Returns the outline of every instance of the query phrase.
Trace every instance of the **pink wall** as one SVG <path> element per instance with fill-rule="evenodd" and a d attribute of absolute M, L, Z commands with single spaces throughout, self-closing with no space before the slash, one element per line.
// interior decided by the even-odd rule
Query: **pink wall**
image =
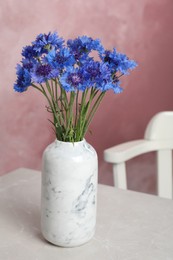
<path fill-rule="evenodd" d="M 99 155 L 99 181 L 103 183 L 112 184 L 111 166 L 103 161 L 103 150 L 108 147 L 121 142 L 142 137 L 148 120 L 156 113 L 163 110 L 173 110 L 173 74 L 172 70 L 173 48 L 173 36 L 172 32 L 173 16 L 173 0 L 167 0 L 89 0 L 85 1 L 79 0 L 53 0 L 49 1 L 43 0 L 14 0 L 1 1 L 0 8 L 1 40 L 0 45 L 1 55 L 0 72 L 0 79 L 1 83 L 0 94 L 0 174 L 3 174 L 15 168 L 22 167 L 28 167 L 40 170 L 42 151 L 54 138 L 47 120 L 47 114 L 44 109 L 45 101 L 41 95 L 31 89 L 25 93 L 21 94 L 13 92 L 13 83 L 15 79 L 15 65 L 21 58 L 20 54 L 22 47 L 28 44 L 39 33 L 57 30 L 65 38 L 71 38 L 85 34 L 96 38 L 100 38 L 107 48 L 117 47 L 118 51 L 124 52 L 131 58 L 137 60 L 139 67 L 128 77 L 123 79 L 124 92 L 119 95 L 114 95 L 110 91 L 104 100 L 91 126 L 92 134 L 87 136 L 87 140 L 95 147 Z M 149 169 L 145 162 L 146 158 L 133 161 L 128 167 L 131 171 L 130 180 L 131 186 L 136 189 L 152 191 L 154 180 L 153 174 L 154 166 L 153 156 L 149 156 Z M 138 171 L 136 167 L 140 161 L 144 161 L 142 168 Z M 143 175 L 146 170 L 147 175 Z"/>

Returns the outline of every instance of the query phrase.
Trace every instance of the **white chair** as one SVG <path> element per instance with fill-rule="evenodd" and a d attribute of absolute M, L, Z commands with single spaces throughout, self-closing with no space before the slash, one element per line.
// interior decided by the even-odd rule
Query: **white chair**
<path fill-rule="evenodd" d="M 172 199 L 173 197 L 173 190 L 172 167 L 172 161 L 173 139 L 173 114 L 172 110 L 167 112 L 161 112 L 157 114 L 152 118 L 147 126 L 144 137 L 144 139 L 127 142 L 120 144 L 105 150 L 104 153 L 104 157 L 105 161 L 113 164 L 113 169 L 114 185 L 119 188 L 127 189 L 126 172 L 126 167 L 125 162 L 135 157 L 148 152 L 156 151 L 157 157 L 157 184 L 158 194 L 160 197 Z"/>

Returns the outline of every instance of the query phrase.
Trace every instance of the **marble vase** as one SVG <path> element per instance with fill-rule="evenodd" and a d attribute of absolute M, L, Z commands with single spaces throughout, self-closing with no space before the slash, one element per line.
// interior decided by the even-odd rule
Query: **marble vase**
<path fill-rule="evenodd" d="M 97 192 L 98 164 L 97 154 L 93 147 L 84 140 L 75 143 L 63 142 L 57 140 L 46 148 L 43 154 L 42 177 L 41 208 L 41 230 L 45 239 L 56 245 L 64 247 L 72 247 L 79 246 L 89 241 L 93 236 L 95 232 L 96 220 Z"/>

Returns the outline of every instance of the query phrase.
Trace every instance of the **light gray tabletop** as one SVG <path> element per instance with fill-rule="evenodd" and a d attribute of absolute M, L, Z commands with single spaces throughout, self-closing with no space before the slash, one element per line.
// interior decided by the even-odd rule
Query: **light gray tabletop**
<path fill-rule="evenodd" d="M 74 248 L 61 248 L 50 244 L 43 239 L 40 232 L 40 172 L 27 169 L 20 169 L 0 177 L 0 259 L 5 260 L 96 260 L 173 260 L 173 200 L 163 199 L 158 197 L 130 191 L 119 190 L 109 186 L 99 185 L 98 192 L 98 204 L 97 227 L 95 237 L 88 243 L 80 247 Z"/>

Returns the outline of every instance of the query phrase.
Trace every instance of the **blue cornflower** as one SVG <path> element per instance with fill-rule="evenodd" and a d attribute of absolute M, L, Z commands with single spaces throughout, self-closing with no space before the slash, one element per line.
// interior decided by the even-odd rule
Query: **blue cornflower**
<path fill-rule="evenodd" d="M 55 49 L 59 49 L 63 46 L 64 40 L 58 36 L 58 34 L 56 32 L 52 33 L 49 32 L 48 34 L 39 34 L 36 39 L 36 40 L 32 42 L 33 46 L 33 49 L 40 55 L 44 53 L 46 53 L 53 48 Z"/>
<path fill-rule="evenodd" d="M 90 37 L 86 36 L 80 36 L 82 37 L 78 37 L 78 38 L 80 42 L 82 47 L 84 48 L 89 52 L 93 50 L 97 50 L 97 51 L 102 53 L 104 50 L 104 49 L 99 39 L 95 39 L 95 40 Z"/>
<path fill-rule="evenodd" d="M 27 59 L 30 59 L 38 56 L 37 52 L 34 50 L 33 46 L 25 46 L 22 51 L 22 55 Z"/>
<path fill-rule="evenodd" d="M 126 75 L 130 73 L 127 71 L 134 69 L 137 65 L 137 64 L 134 60 L 130 60 L 125 54 L 118 53 L 117 55 L 118 69 L 121 73 L 125 75 Z"/>
<path fill-rule="evenodd" d="M 61 71 L 65 67 L 73 66 L 75 63 L 76 62 L 74 56 L 72 55 L 71 54 L 68 48 L 63 48 L 58 51 L 55 51 L 54 49 L 50 51 L 44 59 L 44 60 L 50 64 L 55 68 L 61 69 Z"/>
<path fill-rule="evenodd" d="M 100 62 L 100 74 L 99 79 L 100 81 L 104 80 L 102 81 L 107 82 L 112 81 L 112 76 L 111 71 L 107 64 L 106 64 L 102 62 Z"/>
<path fill-rule="evenodd" d="M 36 63 L 37 63 L 39 62 L 32 58 L 30 59 L 22 59 L 22 62 L 23 68 L 27 69 L 29 72 L 32 71 L 33 68 Z"/>
<path fill-rule="evenodd" d="M 95 40 L 90 37 L 86 36 L 81 36 L 83 37 L 79 37 L 73 40 L 71 40 L 71 39 L 67 41 L 67 45 L 72 53 L 73 53 L 76 59 L 80 59 L 82 57 L 84 59 L 86 59 L 87 55 L 93 50 L 95 50 L 99 52 L 100 54 L 103 53 L 104 49 L 102 45 L 101 44 L 100 40 L 98 39 Z"/>
<path fill-rule="evenodd" d="M 93 79 L 99 76 L 100 76 L 100 68 L 99 70 L 100 66 L 100 63 L 96 61 L 91 60 L 90 63 L 89 61 L 87 65 L 86 63 L 86 71 L 87 71 L 91 78 L 92 79 L 93 77 Z"/>
<path fill-rule="evenodd" d="M 87 36 L 78 37 L 73 40 L 69 39 L 65 45 L 64 40 L 57 35 L 59 34 L 50 32 L 47 34 L 39 34 L 34 41 L 30 45 L 23 48 L 21 65 L 17 65 L 17 79 L 14 85 L 14 89 L 19 92 L 23 92 L 30 86 L 40 91 L 47 99 L 49 105 L 48 110 L 53 114 L 53 120 L 52 122 L 55 127 L 55 131 L 57 139 L 66 142 L 77 142 L 83 139 L 96 110 L 99 106 L 102 99 L 107 91 L 111 90 L 116 94 L 123 91 L 120 85 L 120 77 L 127 73 L 137 65 L 135 61 L 131 60 L 124 54 L 118 53 L 115 48 L 112 51 L 104 49 L 99 39 L 93 39 Z M 66 95 L 65 92 L 71 92 Z"/>
<path fill-rule="evenodd" d="M 98 76 L 95 80 L 96 83 L 95 87 L 99 89 L 99 90 L 103 92 L 109 90 L 111 88 L 112 80 L 111 73 L 107 65 L 101 62 L 100 64 L 99 62 L 99 72 Z"/>
<path fill-rule="evenodd" d="M 108 64 L 112 72 L 112 73 L 120 71 L 122 74 L 128 74 L 128 70 L 130 69 L 134 69 L 137 65 L 135 61 L 131 60 L 124 54 L 118 53 L 115 48 L 114 48 L 112 52 L 108 50 L 107 50 L 100 56 L 103 61 L 104 62 Z"/>
<path fill-rule="evenodd" d="M 14 87 L 15 91 L 19 92 L 23 92 L 27 90 L 27 89 L 31 84 L 31 76 L 28 70 L 23 67 L 22 66 L 18 64 L 16 68 L 17 79 L 15 85 L 14 83 Z"/>
<path fill-rule="evenodd" d="M 96 84 L 96 88 L 100 90 L 101 92 L 105 92 L 109 90 L 113 90 L 115 94 L 118 94 L 122 92 L 123 90 L 120 85 L 120 81 L 118 79 L 116 82 L 104 80 Z"/>
<path fill-rule="evenodd" d="M 100 81 L 105 81 L 103 82 L 110 81 L 111 77 L 111 73 L 107 65 L 104 64 L 104 63 L 92 60 L 91 59 L 88 63 L 84 64 L 83 68 L 84 72 L 84 74 L 86 78 L 90 83 L 90 85 L 99 84 L 100 84 Z"/>
<path fill-rule="evenodd" d="M 115 94 L 117 94 L 122 93 L 123 89 L 120 85 L 120 81 L 117 81 L 117 82 L 113 84 L 113 88 L 112 88 Z"/>
<path fill-rule="evenodd" d="M 83 91 L 85 90 L 87 86 L 87 82 L 84 77 L 84 75 L 82 69 L 75 68 L 71 68 L 71 67 L 67 69 L 65 73 L 62 74 L 60 78 L 60 82 L 62 86 L 65 90 L 69 92 L 70 91 L 74 91 L 79 90 Z"/>
<path fill-rule="evenodd" d="M 102 92 L 104 92 L 108 90 L 113 89 L 114 93 L 116 90 L 116 93 L 120 92 L 120 88 L 118 91 L 118 81 L 113 80 L 111 71 L 110 70 L 107 64 L 104 64 L 106 63 L 91 60 L 83 66 L 83 74 L 88 84 L 89 87 L 94 86 L 94 87 Z"/>
<path fill-rule="evenodd" d="M 117 94 L 118 94 L 122 92 L 123 90 L 120 85 L 120 82 L 118 78 L 115 73 L 112 75 L 111 71 L 108 65 L 104 63 L 102 63 L 101 66 L 101 73 L 102 77 L 101 78 L 100 83 L 103 88 L 102 91 L 105 90 L 107 90 L 105 91 L 112 89 L 116 95 Z M 104 85 L 105 83 L 105 87 Z"/>
<path fill-rule="evenodd" d="M 69 47 L 70 51 L 74 56 L 76 60 L 79 60 L 80 57 L 85 54 L 86 56 L 87 50 L 85 47 L 82 47 L 81 42 L 78 38 L 73 40 L 69 39 L 67 42 L 67 46 Z"/>
<path fill-rule="evenodd" d="M 91 59 L 89 61 L 84 63 L 83 66 L 83 73 L 85 78 L 89 83 L 89 85 L 92 85 L 96 83 L 96 82 L 100 77 L 101 72 L 100 71 L 100 63 L 97 61 L 95 61 Z"/>
<path fill-rule="evenodd" d="M 53 68 L 50 64 L 43 64 L 39 63 L 35 65 L 34 66 L 34 67 L 31 73 L 31 75 L 33 82 L 40 83 L 46 82 L 47 80 L 55 78 L 59 75 L 59 71 L 58 70 Z"/>

